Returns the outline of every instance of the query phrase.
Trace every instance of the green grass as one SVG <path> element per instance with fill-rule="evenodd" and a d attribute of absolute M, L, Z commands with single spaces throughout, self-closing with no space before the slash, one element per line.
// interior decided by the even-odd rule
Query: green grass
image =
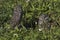
<path fill-rule="evenodd" d="M 17 3 L 16 0 L 1 0 L 0 2 L 0 36 L 0 40 L 60 40 L 60 26 L 53 24 L 51 25 L 51 29 L 49 30 L 37 31 L 39 30 L 35 29 L 33 30 L 32 28 L 27 30 L 25 27 L 20 29 L 20 30 L 16 28 L 15 30 L 10 29 L 10 27 L 9 23 L 13 13 L 14 6 L 18 4 L 22 5 L 23 12 L 25 13 L 23 16 L 22 21 L 20 22 L 24 23 L 24 21 L 25 19 L 27 23 L 32 21 L 32 18 L 34 22 L 35 21 L 37 20 L 34 18 L 38 18 L 40 14 L 46 14 L 50 15 L 50 18 L 55 21 L 60 25 L 60 0 L 32 0 L 28 2 L 27 2 L 24 0 L 17 0 Z M 3 28 L 1 28 L 1 27 L 5 27 Z M 28 15 L 28 16 L 27 17 L 27 15 Z M 29 20 L 26 20 L 27 19 Z M 22 24 L 22 25 L 23 25 L 24 24 Z M 37 27 L 38 29 L 38 26 Z"/>

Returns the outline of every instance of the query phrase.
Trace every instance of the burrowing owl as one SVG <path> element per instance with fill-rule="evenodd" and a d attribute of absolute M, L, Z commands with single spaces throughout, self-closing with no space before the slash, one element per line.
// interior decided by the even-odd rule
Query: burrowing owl
<path fill-rule="evenodd" d="M 49 16 L 45 14 L 41 14 L 39 17 L 38 26 L 39 26 L 39 30 L 45 29 L 46 28 L 50 28 L 50 22 L 49 24 L 50 19 L 49 21 Z"/>
<path fill-rule="evenodd" d="M 14 8 L 13 15 L 10 23 L 12 27 L 16 27 L 14 26 L 19 25 L 20 22 L 22 17 L 22 9 L 21 5 L 16 5 Z"/>

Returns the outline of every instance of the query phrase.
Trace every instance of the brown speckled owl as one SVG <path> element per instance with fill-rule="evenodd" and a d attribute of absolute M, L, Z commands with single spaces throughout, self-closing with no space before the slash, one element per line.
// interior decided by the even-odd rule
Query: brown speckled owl
<path fill-rule="evenodd" d="M 42 29 L 49 28 L 50 30 L 50 25 L 51 27 L 49 20 L 50 22 L 49 17 L 47 14 L 41 14 L 39 17 L 38 23 L 39 29 L 40 32 Z"/>
<path fill-rule="evenodd" d="M 11 25 L 11 27 L 15 27 L 17 24 L 17 27 L 20 23 L 22 16 L 23 12 L 22 14 L 22 9 L 21 5 L 16 5 L 14 8 L 13 15 L 10 23 Z"/>

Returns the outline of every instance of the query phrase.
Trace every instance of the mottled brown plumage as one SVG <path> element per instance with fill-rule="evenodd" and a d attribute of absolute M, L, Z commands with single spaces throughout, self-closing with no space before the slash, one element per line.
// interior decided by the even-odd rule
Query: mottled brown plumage
<path fill-rule="evenodd" d="M 49 20 L 50 22 L 49 17 L 47 14 L 41 14 L 39 17 L 38 24 L 39 28 L 38 26 L 39 30 L 41 29 L 45 29 L 46 28 L 50 29 L 51 26 Z"/>
<path fill-rule="evenodd" d="M 14 7 L 13 14 L 13 15 L 10 23 L 12 27 L 15 27 L 17 25 L 18 26 L 21 20 L 22 16 L 22 9 L 21 5 L 17 5 Z"/>

